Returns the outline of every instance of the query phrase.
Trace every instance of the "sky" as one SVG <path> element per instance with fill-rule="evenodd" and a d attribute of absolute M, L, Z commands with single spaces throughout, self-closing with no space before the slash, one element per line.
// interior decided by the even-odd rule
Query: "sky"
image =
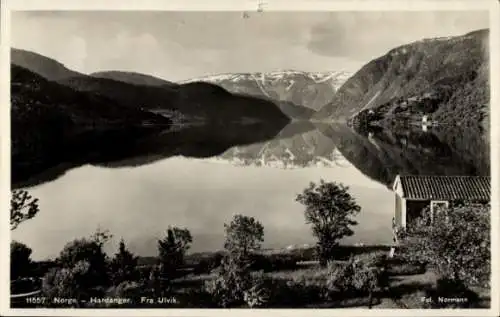
<path fill-rule="evenodd" d="M 251 12 L 245 19 L 242 12 L 216 12 L 144 11 L 140 12 L 120 11 L 18 11 L 11 14 L 11 46 L 36 52 L 60 61 L 69 68 L 84 73 L 109 70 L 132 71 L 149 74 L 173 81 L 180 81 L 213 74 L 243 72 L 263 72 L 290 69 L 306 71 L 343 71 L 354 72 L 372 59 L 382 55 L 394 47 L 426 38 L 459 35 L 478 29 L 488 28 L 488 12 L 444 11 L 399 12 L 395 11 L 379 12 Z"/>

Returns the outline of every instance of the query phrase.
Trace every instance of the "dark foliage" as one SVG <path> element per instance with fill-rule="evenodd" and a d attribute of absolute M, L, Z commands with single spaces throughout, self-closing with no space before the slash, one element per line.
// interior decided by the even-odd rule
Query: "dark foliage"
<path fill-rule="evenodd" d="M 251 217 L 240 215 L 235 215 L 229 224 L 224 224 L 225 236 L 224 248 L 231 254 L 246 260 L 249 258 L 250 254 L 260 249 L 261 248 L 261 244 L 264 240 L 264 229 L 261 223 L 253 217 Z"/>
<path fill-rule="evenodd" d="M 139 277 L 139 273 L 137 269 L 137 257 L 133 255 L 130 251 L 126 249 L 125 243 L 123 239 L 120 242 L 118 251 L 115 255 L 110 264 L 111 274 L 111 278 L 113 285 L 119 285 L 127 281 L 136 281 Z"/>
<path fill-rule="evenodd" d="M 55 270 L 47 276 L 49 282 L 51 278 L 55 279 L 52 282 L 62 283 L 64 287 L 71 287 L 63 283 L 69 283 L 74 278 L 78 278 L 80 290 L 87 291 L 99 287 L 108 286 L 111 282 L 108 269 L 108 260 L 102 246 L 109 240 L 110 236 L 106 231 L 97 231 L 94 235 L 89 238 L 85 238 L 77 239 L 69 243 L 64 247 L 56 261 L 60 268 Z"/>
<path fill-rule="evenodd" d="M 15 280 L 21 277 L 30 277 L 33 269 L 33 264 L 30 257 L 31 257 L 32 250 L 24 244 L 17 241 L 12 241 L 10 247 L 10 280 Z"/>
<path fill-rule="evenodd" d="M 158 249 L 160 268 L 159 268 L 162 280 L 170 280 L 176 278 L 178 274 L 177 269 L 181 267 L 184 263 L 185 255 L 186 251 L 189 249 L 192 242 L 192 238 L 191 233 L 187 229 L 175 227 L 170 227 L 167 231 L 167 233 L 164 239 L 158 241 Z"/>
<path fill-rule="evenodd" d="M 431 225 L 428 212 L 424 212 L 422 217 L 413 222 L 406 230 L 399 230 L 399 238 L 403 255 L 409 262 L 427 263 L 435 268 L 441 278 L 458 281 L 467 285 L 488 285 L 490 281 L 491 264 L 490 241 L 490 206 L 471 204 L 463 206 L 445 209 L 435 214 Z"/>

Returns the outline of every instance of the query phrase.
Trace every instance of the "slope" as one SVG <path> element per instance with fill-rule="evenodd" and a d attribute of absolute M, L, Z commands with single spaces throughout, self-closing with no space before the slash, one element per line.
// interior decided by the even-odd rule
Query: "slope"
<path fill-rule="evenodd" d="M 95 72 L 90 74 L 92 77 L 108 79 L 127 83 L 137 85 L 164 87 L 175 86 L 176 84 L 154 76 L 139 73 L 135 72 L 117 71 L 103 71 L 99 72 Z"/>
<path fill-rule="evenodd" d="M 59 62 L 55 60 L 33 52 L 15 48 L 11 48 L 11 63 L 20 66 L 49 80 L 55 81 L 67 78 L 81 75 L 82 74 L 69 69 Z"/>
<path fill-rule="evenodd" d="M 461 36 L 427 39 L 398 47 L 365 65 L 342 86 L 331 102 L 314 115 L 315 120 L 347 120 L 361 111 L 384 106 L 383 114 L 406 113 L 407 118 L 435 112 L 437 119 L 441 120 L 448 116 L 448 122 L 480 120 L 486 119 L 476 114 L 486 112 L 489 98 L 484 86 L 487 82 L 488 64 L 487 46 L 489 30 L 479 30 Z M 460 107 L 455 107 L 458 100 L 466 100 L 469 95 L 472 99 L 461 103 Z M 469 108 L 467 113 L 474 115 L 464 118 L 463 108 Z"/>
<path fill-rule="evenodd" d="M 65 153 L 65 142 L 73 136 L 91 131 L 97 134 L 103 131 L 115 130 L 125 133 L 147 130 L 145 126 L 151 127 L 155 126 L 168 127 L 172 121 L 160 116 L 134 109 L 125 108 L 112 100 L 97 95 L 79 92 L 50 81 L 39 75 L 19 66 L 11 65 L 11 136 L 12 142 L 11 149 L 13 180 L 60 160 L 72 153 Z"/>

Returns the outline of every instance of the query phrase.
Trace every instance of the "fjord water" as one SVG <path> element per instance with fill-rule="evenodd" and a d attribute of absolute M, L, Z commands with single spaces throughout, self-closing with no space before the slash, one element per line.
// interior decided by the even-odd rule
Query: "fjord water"
<path fill-rule="evenodd" d="M 489 175 L 489 163 L 486 143 L 477 135 L 475 144 L 469 139 L 462 142 L 460 137 L 437 131 L 408 130 L 400 131 L 383 130 L 357 131 L 344 125 L 303 122 L 292 122 L 285 126 L 277 124 L 262 124 L 193 126 L 152 133 L 137 139 L 123 140 L 90 151 L 79 145 L 74 147 L 91 154 L 69 160 L 19 182 L 14 186 L 28 189 L 33 196 L 40 199 L 40 212 L 35 218 L 23 224 L 13 232 L 13 238 L 27 244 L 34 250 L 33 257 L 39 259 L 55 257 L 66 243 L 73 239 L 90 235 L 98 228 L 111 230 L 115 241 L 124 238 L 133 252 L 145 256 L 156 255 L 156 243 L 169 225 L 187 227 L 195 238 L 191 251 L 208 251 L 220 249 L 223 243 L 223 224 L 237 213 L 256 217 L 265 227 L 265 247 L 274 248 L 314 243 L 310 228 L 304 221 L 302 206 L 294 198 L 312 181 L 317 183 L 320 179 L 345 183 L 362 208 L 357 218 L 359 223 L 354 230 L 355 235 L 345 240 L 346 243 L 383 244 L 392 243 L 391 222 L 394 205 L 394 195 L 389 187 L 397 173 L 428 175 Z"/>

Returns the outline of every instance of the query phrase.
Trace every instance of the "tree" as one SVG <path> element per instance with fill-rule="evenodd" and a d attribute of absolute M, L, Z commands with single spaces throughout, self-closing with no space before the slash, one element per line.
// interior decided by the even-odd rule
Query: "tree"
<path fill-rule="evenodd" d="M 117 252 L 112 260 L 110 265 L 111 271 L 111 278 L 114 285 L 118 285 L 126 281 L 135 281 L 138 277 L 137 265 L 138 261 L 138 257 L 134 256 L 130 251 L 126 249 L 125 243 L 123 239 L 121 239 L 118 252 Z"/>
<path fill-rule="evenodd" d="M 321 179 L 319 185 L 311 182 L 308 188 L 305 189 L 302 194 L 297 195 L 296 201 L 297 201 L 306 207 L 304 214 L 307 223 L 312 225 L 313 234 L 318 240 L 316 247 L 321 266 L 325 266 L 332 255 L 340 240 L 344 237 L 353 235 L 352 227 L 358 223 L 351 218 L 359 213 L 361 208 L 356 202 L 354 198 L 348 192 L 349 188 L 339 183 L 333 182 L 327 183 Z"/>
<path fill-rule="evenodd" d="M 431 223 L 427 217 L 428 213 L 424 212 L 422 217 L 417 219 L 404 230 L 399 230 L 398 240 L 400 241 L 402 254 L 410 260 L 429 264 L 437 269 L 439 278 L 457 282 L 462 282 L 467 285 L 476 284 L 489 285 L 490 275 L 490 206 L 471 204 L 466 204 L 441 210 L 435 214 Z"/>
<path fill-rule="evenodd" d="M 17 228 L 19 224 L 34 217 L 39 212 L 38 199 L 31 196 L 27 191 L 23 190 L 13 190 L 11 198 L 11 214 L 10 218 L 11 230 L 13 230 Z"/>
<path fill-rule="evenodd" d="M 184 260 L 185 254 L 189 248 L 193 240 L 190 232 L 188 229 L 175 227 L 168 227 L 166 238 L 158 241 L 158 248 L 160 261 L 161 273 L 164 277 L 171 279 L 176 277 L 177 268 L 184 264 Z"/>
<path fill-rule="evenodd" d="M 247 259 L 251 251 L 260 249 L 261 244 L 264 240 L 264 229 L 261 223 L 256 220 L 255 218 L 241 215 L 235 215 L 229 225 L 224 223 L 225 233 L 225 242 L 224 247 L 229 253 L 240 256 L 243 259 Z"/>
<path fill-rule="evenodd" d="M 11 241 L 10 264 L 10 279 L 15 280 L 21 277 L 29 276 L 30 272 L 32 268 L 32 262 L 30 258 L 32 251 L 29 247 L 24 244 L 17 241 Z"/>
<path fill-rule="evenodd" d="M 80 285 L 82 289 L 93 289 L 99 287 L 106 287 L 109 283 L 108 264 L 107 257 L 103 249 L 104 243 L 108 241 L 111 236 L 105 231 L 98 231 L 89 238 L 76 239 L 69 243 L 64 247 L 56 261 L 62 268 L 70 271 L 84 262 L 89 266 L 86 270 L 79 270 L 80 274 L 85 273 L 85 278 L 81 279 L 82 286 Z M 64 279 L 61 281 L 65 281 L 68 279 Z"/>

